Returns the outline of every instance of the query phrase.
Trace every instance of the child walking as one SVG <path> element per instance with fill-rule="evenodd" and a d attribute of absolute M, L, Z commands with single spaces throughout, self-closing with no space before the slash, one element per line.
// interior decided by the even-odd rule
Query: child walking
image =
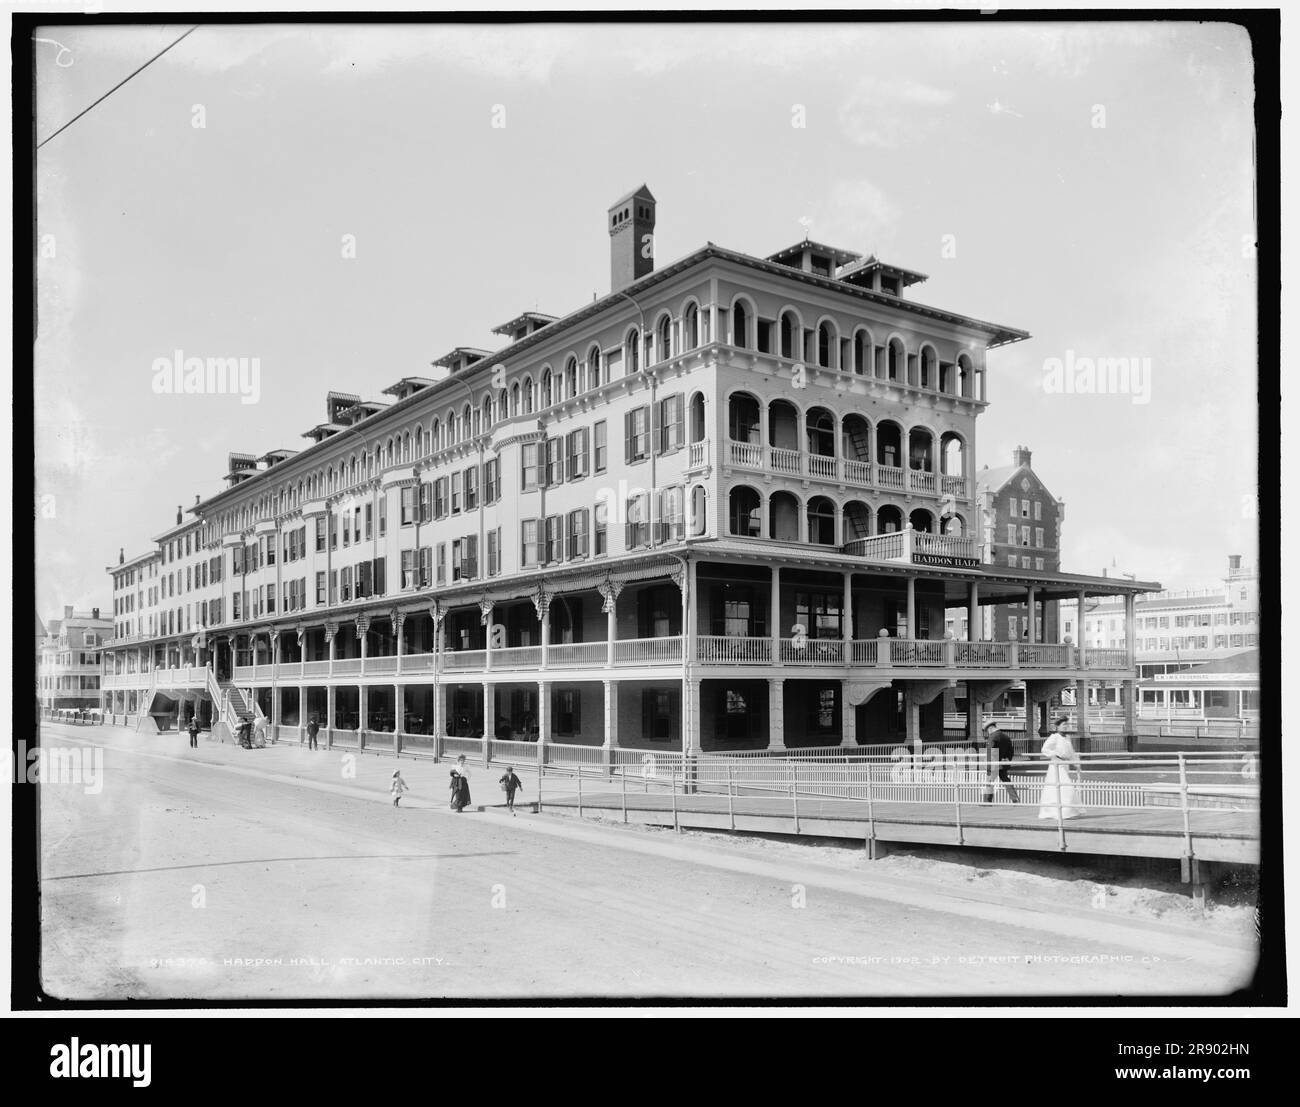
<path fill-rule="evenodd" d="M 516 815 L 514 808 L 515 794 L 517 790 L 522 788 L 522 783 L 519 777 L 515 774 L 512 766 L 508 766 L 505 774 L 500 778 L 499 782 L 507 797 L 507 808 L 512 815 Z"/>
<path fill-rule="evenodd" d="M 390 792 L 392 797 L 392 806 L 399 807 L 402 794 L 410 788 L 401 776 L 399 770 L 395 770 L 392 775 L 392 780 L 390 788 Z"/>

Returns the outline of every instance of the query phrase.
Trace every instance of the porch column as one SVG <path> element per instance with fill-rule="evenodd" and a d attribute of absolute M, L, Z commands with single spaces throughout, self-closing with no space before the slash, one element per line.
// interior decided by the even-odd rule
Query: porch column
<path fill-rule="evenodd" d="M 363 683 L 358 685 L 358 748 L 364 748 L 365 734 L 368 727 L 368 687 Z"/>
<path fill-rule="evenodd" d="M 274 731 L 273 740 L 278 740 L 278 729 L 280 725 L 282 716 L 282 688 L 277 684 L 273 684 L 271 690 L 271 725 Z M 197 714 L 197 699 L 194 706 Z"/>
<path fill-rule="evenodd" d="M 683 679 L 682 712 L 682 751 L 685 756 L 698 752 L 700 747 L 699 730 L 699 705 L 701 680 L 687 677 Z"/>
<path fill-rule="evenodd" d="M 368 654 L 368 633 L 370 621 L 368 616 L 358 616 L 356 620 L 356 636 L 360 644 L 360 652 L 361 662 L 360 671 L 364 674 L 366 667 L 366 661 Z"/>
<path fill-rule="evenodd" d="M 912 695 L 909 691 L 904 697 L 905 713 L 905 741 L 913 747 L 914 763 L 918 765 L 922 763 L 923 740 L 920 726 L 919 713 L 920 705 L 914 701 Z"/>
<path fill-rule="evenodd" d="M 975 696 L 972 688 L 967 684 L 967 738 L 973 744 L 978 745 L 982 738 L 982 708 Z"/>
<path fill-rule="evenodd" d="M 909 575 L 906 579 L 906 607 L 907 635 L 909 639 L 917 640 L 915 600 L 915 576 Z"/>
<path fill-rule="evenodd" d="M 404 625 L 406 617 L 404 613 L 394 611 L 391 617 L 391 622 L 396 638 L 396 673 L 401 675 L 404 650 Z"/>
<path fill-rule="evenodd" d="M 532 598 L 540 629 L 541 647 L 542 658 L 540 667 L 544 669 L 548 667 L 550 638 L 549 607 L 553 594 L 544 588 L 539 586 Z"/>
<path fill-rule="evenodd" d="M 482 686 L 483 692 L 483 717 L 482 754 L 484 768 L 488 765 L 489 760 L 490 740 L 495 734 L 496 707 L 495 684 L 485 682 Z"/>
<path fill-rule="evenodd" d="M 603 745 L 605 749 L 618 749 L 618 738 L 617 734 L 618 720 L 618 683 L 612 680 L 605 680 L 603 684 L 604 694 L 604 738 Z"/>
<path fill-rule="evenodd" d="M 967 640 L 973 642 L 981 640 L 981 628 L 979 624 L 979 587 L 977 581 L 972 580 L 968 586 L 968 600 L 967 604 L 968 624 Z"/>
<path fill-rule="evenodd" d="M 1029 680 L 1025 680 L 1024 724 L 1023 724 L 1026 741 L 1032 743 L 1033 739 L 1037 737 L 1035 702 L 1031 696 Z"/>
<path fill-rule="evenodd" d="M 332 747 L 332 738 L 335 721 L 335 687 L 331 684 L 327 686 L 326 731 L 326 735 L 327 749 Z"/>
<path fill-rule="evenodd" d="M 1137 713 L 1137 680 L 1131 678 L 1125 680 L 1122 685 L 1124 699 L 1125 721 L 1126 744 L 1126 748 L 1135 748 Z M 1125 613 L 1126 649 L 1128 653 L 1126 667 L 1136 673 L 1136 594 L 1130 593 L 1125 596 Z M 1240 708 L 1241 694 L 1238 698 Z"/>
<path fill-rule="evenodd" d="M 782 750 L 786 748 L 784 742 L 784 679 L 769 679 L 768 683 L 769 697 L 769 749 Z"/>
<path fill-rule="evenodd" d="M 1028 624 L 1028 640 L 1032 643 L 1038 642 L 1037 621 L 1036 586 L 1030 585 L 1027 590 Z"/>
<path fill-rule="evenodd" d="M 1079 677 L 1076 683 L 1077 721 L 1076 728 L 1077 750 L 1086 750 L 1089 745 L 1089 735 L 1087 715 L 1089 683 L 1086 676 L 1086 592 L 1080 589 L 1077 596 L 1078 614 L 1078 655 Z"/>
<path fill-rule="evenodd" d="M 841 747 L 851 747 L 857 745 L 856 722 L 857 707 L 849 702 L 847 691 L 846 682 L 841 681 L 839 691 L 841 699 L 842 728 Z"/>
<path fill-rule="evenodd" d="M 299 697 L 298 729 L 299 739 L 299 743 L 303 744 L 305 740 L 306 726 L 309 720 L 307 694 L 307 687 L 301 685 L 298 687 Z"/>
<path fill-rule="evenodd" d="M 842 606 L 843 616 L 844 654 L 844 664 L 849 665 L 853 662 L 852 645 L 854 636 L 853 615 L 852 571 L 846 570 L 843 575 L 843 602 Z"/>
<path fill-rule="evenodd" d="M 549 709 L 550 683 L 545 681 L 538 681 L 538 737 L 539 751 L 549 740 Z"/>
<path fill-rule="evenodd" d="M 617 637 L 617 599 L 623 587 L 623 582 L 610 579 L 601 584 L 598 588 L 603 600 L 602 609 L 607 614 L 607 653 L 606 660 L 607 668 L 613 668 L 615 661 L 615 644 Z"/>
<path fill-rule="evenodd" d="M 394 704 L 394 754 L 399 754 L 401 750 L 401 740 L 404 724 L 404 687 L 399 684 L 393 684 Z"/>
<path fill-rule="evenodd" d="M 334 670 L 334 665 L 336 658 L 336 640 L 338 628 L 338 624 L 327 623 L 325 627 L 325 634 L 329 650 L 328 665 L 328 674 L 332 677 Z"/>
<path fill-rule="evenodd" d="M 774 565 L 771 570 L 771 581 L 769 606 L 770 622 L 770 631 L 772 639 L 772 662 L 779 664 L 781 660 L 780 598 L 780 567 Z"/>
<path fill-rule="evenodd" d="M 278 675 L 278 670 L 280 662 L 279 629 L 273 629 L 270 634 L 271 654 L 272 676 L 273 681 Z"/>
<path fill-rule="evenodd" d="M 492 667 L 492 617 L 494 609 L 494 601 L 485 598 L 479 601 L 480 617 L 481 624 L 485 631 L 485 650 L 484 671 L 490 671 Z M 545 663 L 545 648 L 543 648 L 543 666 Z M 485 736 L 487 732 L 487 721 L 485 717 Z"/>

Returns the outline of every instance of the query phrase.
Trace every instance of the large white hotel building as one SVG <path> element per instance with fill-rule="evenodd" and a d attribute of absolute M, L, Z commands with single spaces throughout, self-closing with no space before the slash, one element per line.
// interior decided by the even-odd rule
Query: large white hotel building
<path fill-rule="evenodd" d="M 323 742 L 419 753 L 450 736 L 686 752 L 932 741 L 943 737 L 943 690 L 963 688 L 974 733 L 981 707 L 1023 680 L 1030 712 L 1069 685 L 1119 681 L 1133 703 L 1133 597 L 1159 585 L 993 564 L 984 557 L 976 515 L 976 422 L 989 403 L 988 352 L 1028 334 L 914 301 L 908 292 L 924 275 L 807 240 L 763 259 L 710 244 L 660 269 L 651 257 L 656 201 L 644 186 L 609 208 L 612 292 L 559 319 L 527 311 L 498 328 L 502 349 L 457 348 L 437 361 L 441 378 L 405 377 L 385 388 L 385 405 L 332 391 L 304 449 L 231 456 L 226 490 L 188 508 L 140 554 L 112 565 L 115 635 L 105 650 L 105 709 L 118 716 L 151 715 L 163 724 L 194 709 L 219 729 L 261 712 L 285 739 L 317 718 Z M 1096 649 L 1074 642 L 956 640 L 944 631 L 950 610 L 978 637 L 980 605 L 1089 600 L 1117 596 L 1128 623 L 1124 643 Z"/>

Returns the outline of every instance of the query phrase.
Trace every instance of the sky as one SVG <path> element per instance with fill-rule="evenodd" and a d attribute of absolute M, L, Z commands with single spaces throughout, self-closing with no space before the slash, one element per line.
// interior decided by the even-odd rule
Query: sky
<path fill-rule="evenodd" d="M 1170 23 L 520 25 L 509 27 L 247 25 L 202 27 L 39 150 L 37 168 L 36 516 L 38 612 L 111 606 L 110 563 L 145 552 L 183 506 L 222 490 L 227 453 L 302 448 L 331 388 L 375 399 L 402 375 L 436 375 L 428 363 L 456 345 L 500 347 L 490 328 L 528 309 L 562 316 L 608 291 L 607 206 L 644 181 L 658 199 L 655 258 L 661 266 L 710 242 L 760 257 L 809 236 L 929 274 L 909 299 L 1030 331 L 1032 339 L 989 352 L 988 408 L 978 421 L 977 466 L 1008 464 L 1013 446 L 1030 447 L 1035 470 L 1066 507 L 1061 567 L 1078 573 L 1125 572 L 1175 588 L 1214 585 L 1233 552 L 1256 558 L 1257 367 L 1252 142 L 1253 67 L 1246 33 L 1227 24 Z M 39 30 L 36 135 L 40 142 L 187 29 L 185 24 Z M 183 356 L 259 358 L 261 395 L 250 405 L 233 395 L 174 396 L 152 390 L 154 360 Z M 1119 395 L 1053 391 L 1053 365 L 1113 356 L 1150 368 L 1142 390 Z"/>

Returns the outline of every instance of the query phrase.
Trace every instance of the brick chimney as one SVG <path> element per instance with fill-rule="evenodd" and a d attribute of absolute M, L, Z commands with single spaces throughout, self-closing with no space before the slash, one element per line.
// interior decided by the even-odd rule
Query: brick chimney
<path fill-rule="evenodd" d="M 183 515 L 183 506 L 178 504 L 176 514 L 176 524 L 178 525 L 182 523 Z"/>
<path fill-rule="evenodd" d="M 92 608 L 92 619 L 98 621 L 100 616 L 99 614 L 100 610 L 97 606 L 96 608 Z"/>
<path fill-rule="evenodd" d="M 72 605 L 64 605 L 64 619 L 69 620 L 73 617 L 74 609 Z"/>
<path fill-rule="evenodd" d="M 655 212 L 656 200 L 644 184 L 640 188 L 623 197 L 608 209 L 607 222 L 611 243 L 611 292 L 617 292 L 652 272 L 654 267 L 653 248 L 653 235 L 656 219 Z"/>
<path fill-rule="evenodd" d="M 1228 557 L 1230 571 L 1238 571 L 1241 567 L 1242 555 L 1235 554 Z"/>
<path fill-rule="evenodd" d="M 1032 455 L 1030 450 L 1023 446 L 1017 446 L 1013 451 L 1013 465 L 1018 468 L 1022 466 L 1027 467 L 1031 467 L 1031 461 Z"/>

